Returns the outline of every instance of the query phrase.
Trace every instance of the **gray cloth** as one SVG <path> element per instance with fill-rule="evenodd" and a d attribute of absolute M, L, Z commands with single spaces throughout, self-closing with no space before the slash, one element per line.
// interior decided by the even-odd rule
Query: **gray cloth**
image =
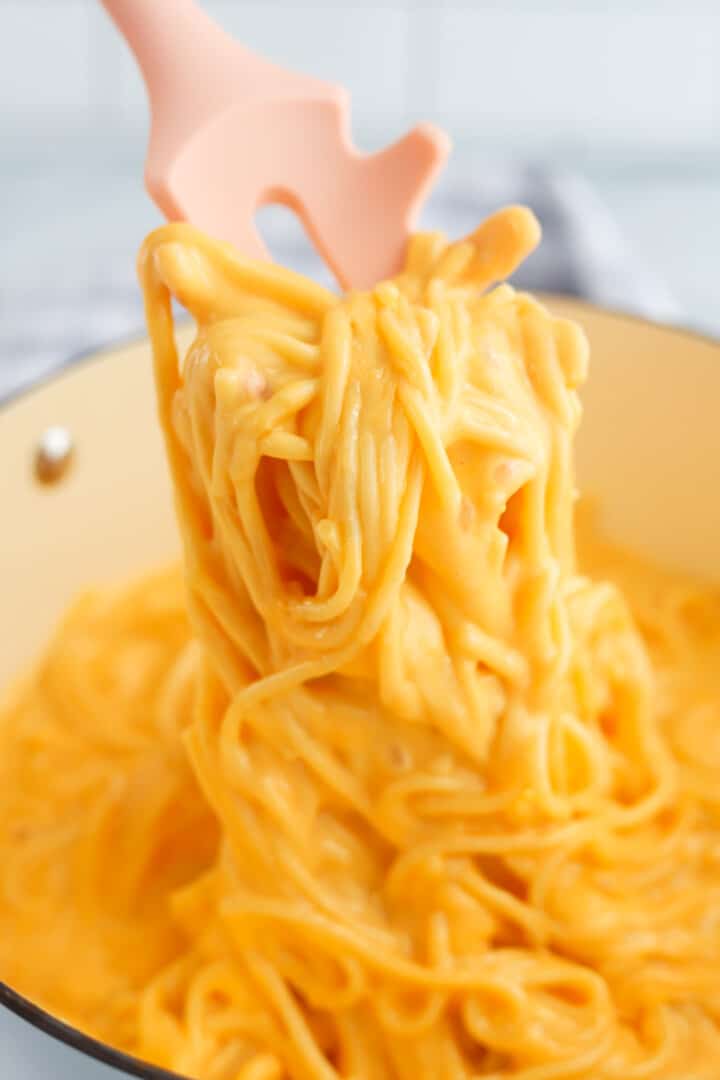
<path fill-rule="evenodd" d="M 516 275 L 518 286 L 581 296 L 608 307 L 632 311 L 658 320 L 680 317 L 664 287 L 626 252 L 616 225 L 592 189 L 580 178 L 534 167 L 496 164 L 466 171 L 462 181 L 443 180 L 427 206 L 420 223 L 422 228 L 440 228 L 454 238 L 470 231 L 489 213 L 508 203 L 524 203 L 534 209 L 543 227 L 543 243 Z M 62 251 L 62 261 L 38 269 L 38 276 L 32 287 L 5 288 L 0 299 L 0 398 L 23 388 L 87 350 L 143 332 L 142 308 L 131 252 L 141 241 L 142 225 L 136 237 L 128 237 L 127 247 L 104 251 L 101 235 L 77 250 L 90 252 L 86 259 L 76 251 Z M 275 258 L 299 270 L 323 272 L 316 258 L 309 257 L 306 236 L 287 210 L 262 210 L 261 228 Z M 89 215 L 88 229 L 95 228 Z"/>

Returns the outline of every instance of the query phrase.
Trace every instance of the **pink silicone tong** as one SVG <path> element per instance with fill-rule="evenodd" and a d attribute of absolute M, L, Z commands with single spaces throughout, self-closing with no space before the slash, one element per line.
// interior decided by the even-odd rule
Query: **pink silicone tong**
<path fill-rule="evenodd" d="M 150 99 L 152 120 L 146 167 L 146 186 L 157 205 L 170 220 L 187 219 L 212 234 L 232 242 L 247 256 L 269 258 L 254 225 L 254 214 L 260 205 L 280 201 L 297 212 L 319 251 L 344 287 L 367 287 L 399 270 L 409 233 L 419 208 L 449 151 L 449 140 L 439 129 L 423 124 L 382 152 L 363 156 L 351 144 L 349 132 L 349 97 L 343 88 L 283 69 L 253 54 L 225 33 L 191 0 L 102 0 L 140 63 Z"/>

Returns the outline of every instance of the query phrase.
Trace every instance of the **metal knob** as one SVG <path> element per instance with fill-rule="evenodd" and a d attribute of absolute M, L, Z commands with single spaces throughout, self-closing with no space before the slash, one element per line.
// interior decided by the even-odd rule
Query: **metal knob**
<path fill-rule="evenodd" d="M 42 434 L 35 450 L 34 459 L 34 474 L 37 481 L 41 484 L 47 486 L 57 484 L 67 475 L 74 457 L 74 445 L 71 433 L 63 426 L 51 426 Z"/>

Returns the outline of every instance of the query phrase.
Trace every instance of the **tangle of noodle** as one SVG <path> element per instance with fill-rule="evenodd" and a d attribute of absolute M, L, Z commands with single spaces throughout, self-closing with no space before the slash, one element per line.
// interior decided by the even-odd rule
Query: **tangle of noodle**
<path fill-rule="evenodd" d="M 139 260 L 154 354 L 158 398 L 184 548 L 184 588 L 176 571 L 82 598 L 69 613 L 37 670 L 14 691 L 0 718 L 0 976 L 88 1031 L 143 1057 L 202 1080 L 573 1080 L 718 1080 L 720 1052 L 720 595 L 595 546 L 576 568 L 572 447 L 588 353 L 581 330 L 501 282 L 538 242 L 538 227 L 530 212 L 513 207 L 487 220 L 471 238 L 448 245 L 439 234 L 414 237 L 402 275 L 368 292 L 338 297 L 289 271 L 250 262 L 186 225 L 168 225 L 149 236 Z M 173 338 L 172 297 L 195 317 L 197 336 L 181 364 Z"/>

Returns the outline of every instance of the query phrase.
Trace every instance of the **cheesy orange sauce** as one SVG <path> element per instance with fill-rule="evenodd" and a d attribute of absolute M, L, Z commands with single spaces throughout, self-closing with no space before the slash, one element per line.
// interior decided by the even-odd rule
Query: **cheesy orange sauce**
<path fill-rule="evenodd" d="M 576 559 L 572 449 L 588 350 L 580 330 L 501 281 L 539 238 L 532 215 L 512 207 L 455 245 L 434 234 L 414 238 L 403 275 L 368 292 L 338 297 L 287 271 L 246 261 L 187 226 L 168 226 L 149 237 L 141 258 L 159 401 L 185 554 L 184 567 L 79 598 L 34 671 L 13 692 L 0 717 L 0 977 L 79 1027 L 135 1054 L 201 1080 L 467 1080 L 474 1078 L 640 1080 L 716 1079 L 720 1043 L 720 591 L 669 575 L 590 536 Z M 170 303 L 174 295 L 195 317 L 198 335 L 183 361 L 176 354 Z"/>

